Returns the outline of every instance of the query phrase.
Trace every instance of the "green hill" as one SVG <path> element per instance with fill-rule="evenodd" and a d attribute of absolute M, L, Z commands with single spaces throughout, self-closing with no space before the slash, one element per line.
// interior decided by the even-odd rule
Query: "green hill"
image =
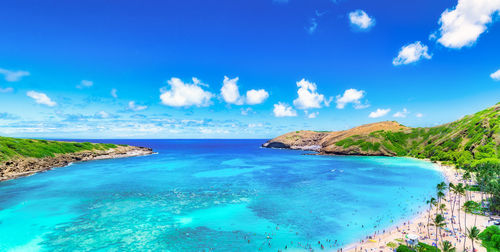
<path fill-rule="evenodd" d="M 375 131 L 368 134 L 351 136 L 335 143 L 336 146 L 344 148 L 357 147 L 361 150 L 374 149 L 381 149 L 395 156 L 408 156 L 420 158 L 428 158 L 434 161 L 441 161 L 454 164 L 462 168 L 475 167 L 483 163 L 500 163 L 500 102 L 494 106 L 474 114 L 466 116 L 454 122 L 435 127 L 421 128 L 412 128 L 402 129 L 398 131 Z"/>
<path fill-rule="evenodd" d="M 52 141 L 45 140 L 25 139 L 6 137 L 0 137 L 0 162 L 7 161 L 13 159 L 29 157 L 38 158 L 53 157 L 57 154 L 73 153 L 88 150 L 107 150 L 111 148 L 116 148 L 117 146 L 113 144 L 105 144 L 97 143 L 97 144 L 85 142 L 85 143 L 72 142 Z"/>

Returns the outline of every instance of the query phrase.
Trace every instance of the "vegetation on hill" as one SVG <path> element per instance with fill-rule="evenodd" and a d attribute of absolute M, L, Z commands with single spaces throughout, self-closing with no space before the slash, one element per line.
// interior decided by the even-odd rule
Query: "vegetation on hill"
<path fill-rule="evenodd" d="M 441 161 L 456 165 L 460 167 L 476 167 L 484 163 L 500 163 L 500 103 L 495 106 L 466 117 L 451 123 L 435 127 L 427 128 L 414 128 L 397 131 L 386 131 L 382 130 L 373 132 L 369 134 L 352 136 L 335 143 L 337 146 L 341 146 L 345 148 L 355 146 L 365 150 L 371 149 L 376 150 L 383 148 L 396 156 L 408 156 L 420 158 L 428 158 L 434 161 Z"/>
<path fill-rule="evenodd" d="M 490 226 L 480 233 L 478 237 L 482 240 L 482 245 L 486 248 L 488 252 L 499 252 L 500 250 L 500 228 L 497 226 L 492 225 L 494 226 Z"/>
<path fill-rule="evenodd" d="M 53 157 L 57 154 L 73 153 L 88 150 L 107 150 L 111 148 L 116 148 L 117 146 L 113 144 L 97 144 L 85 142 L 84 143 L 74 142 L 51 141 L 45 140 L 25 139 L 5 137 L 0 137 L 0 162 L 2 162 L 17 158 L 30 157 L 36 158 Z"/>

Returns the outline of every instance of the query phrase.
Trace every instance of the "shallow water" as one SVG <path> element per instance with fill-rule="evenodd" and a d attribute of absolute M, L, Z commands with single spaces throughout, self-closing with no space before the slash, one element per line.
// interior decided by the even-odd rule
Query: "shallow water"
<path fill-rule="evenodd" d="M 27 177 L 0 183 L 0 251 L 53 251 L 86 250 L 121 251 L 144 250 L 197 251 L 216 247 L 216 251 L 255 250 L 302 249 L 306 247 L 319 248 L 318 240 L 327 248 L 336 249 L 361 239 L 379 229 L 385 229 L 421 211 L 425 201 L 434 191 L 442 176 L 430 163 L 408 158 L 366 157 L 344 157 L 301 155 L 306 152 L 258 148 L 265 140 L 106 140 L 112 142 L 152 147 L 159 154 L 151 156 L 84 162 Z"/>

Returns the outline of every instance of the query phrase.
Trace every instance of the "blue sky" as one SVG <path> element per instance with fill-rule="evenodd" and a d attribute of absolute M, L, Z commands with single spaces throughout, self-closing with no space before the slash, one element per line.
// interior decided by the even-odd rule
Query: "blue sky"
<path fill-rule="evenodd" d="M 431 126 L 452 121 L 500 102 L 500 27 L 499 21 L 500 0 L 384 1 L 329 0 L 179 1 L 41 1 L 7 0 L 0 9 L 2 38 L 0 42 L 0 135 L 26 137 L 69 138 L 267 138 L 298 129 L 323 130 L 341 130 L 362 124 L 388 120 L 395 120 L 412 127 Z"/>

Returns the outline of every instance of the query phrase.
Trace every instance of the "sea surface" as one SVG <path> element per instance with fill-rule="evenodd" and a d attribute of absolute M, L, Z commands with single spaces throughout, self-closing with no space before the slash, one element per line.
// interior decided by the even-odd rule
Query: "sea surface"
<path fill-rule="evenodd" d="M 98 142 L 110 142 L 152 147 L 158 154 L 148 156 L 83 162 L 26 177 L 0 183 L 0 251 L 126 251 L 149 250 L 177 251 L 251 251 L 261 249 L 265 251 L 289 250 L 320 249 L 320 243 L 328 250 L 334 250 L 365 238 L 376 230 L 384 230 L 413 216 L 425 206 L 425 201 L 435 190 L 435 185 L 444 179 L 432 163 L 407 158 L 304 155 L 309 152 L 259 148 L 265 140 L 103 140 Z"/>

